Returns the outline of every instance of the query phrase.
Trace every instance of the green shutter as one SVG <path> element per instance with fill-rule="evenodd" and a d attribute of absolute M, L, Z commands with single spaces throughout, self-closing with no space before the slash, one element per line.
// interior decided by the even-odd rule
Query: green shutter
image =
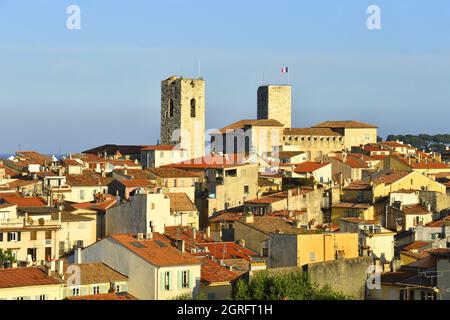
<path fill-rule="evenodd" d="M 163 291 L 165 290 L 164 285 L 165 284 L 164 281 L 164 272 L 161 272 L 160 275 L 160 290 Z"/>
<path fill-rule="evenodd" d="M 178 271 L 178 290 L 182 289 L 182 277 L 183 271 Z"/>
<path fill-rule="evenodd" d="M 195 281 L 194 274 L 191 269 L 190 271 L 189 269 L 188 273 L 189 277 L 189 288 L 194 288 L 195 286 Z"/>

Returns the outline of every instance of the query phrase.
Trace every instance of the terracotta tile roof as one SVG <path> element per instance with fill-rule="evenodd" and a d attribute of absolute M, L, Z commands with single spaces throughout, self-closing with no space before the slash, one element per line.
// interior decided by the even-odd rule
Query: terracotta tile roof
<path fill-rule="evenodd" d="M 217 263 L 206 257 L 201 257 L 203 258 L 198 258 L 201 263 L 201 281 L 207 283 L 230 282 L 235 280 L 241 276 L 241 274 L 237 272 L 228 270 L 228 268 L 221 266 Z"/>
<path fill-rule="evenodd" d="M 212 242 L 208 243 L 200 243 L 195 246 L 202 248 L 208 248 L 208 255 L 220 260 L 225 259 L 244 259 L 250 261 L 252 257 L 260 257 L 257 253 L 247 248 L 245 248 L 233 242 Z M 200 253 L 197 255 L 202 255 L 205 253 Z"/>
<path fill-rule="evenodd" d="M 121 184 L 127 188 L 131 188 L 150 187 L 156 187 L 154 183 L 150 180 L 144 179 L 130 179 L 132 180 L 124 179 L 116 179 L 120 185 Z"/>
<path fill-rule="evenodd" d="M 402 248 L 402 250 L 407 251 L 420 249 L 426 247 L 431 246 L 432 242 L 420 241 L 415 241 L 411 243 Z"/>
<path fill-rule="evenodd" d="M 19 179 L 12 181 L 0 186 L 0 188 L 4 186 L 4 187 L 12 189 L 15 189 L 27 186 L 35 185 L 39 183 L 38 182 L 37 180 L 26 180 Z"/>
<path fill-rule="evenodd" d="M 225 133 L 229 130 L 244 129 L 245 127 L 258 126 L 280 127 L 283 127 L 283 124 L 276 120 L 270 119 L 261 119 L 259 120 L 241 120 L 233 123 L 219 130 L 220 133 Z"/>
<path fill-rule="evenodd" d="M 87 154 L 92 154 L 97 155 L 98 153 L 102 153 L 106 152 L 107 154 L 112 155 L 116 154 L 118 152 L 122 155 L 136 155 L 140 154 L 141 150 L 146 147 L 148 146 L 144 145 L 123 145 L 107 144 L 102 146 L 101 146 L 88 150 L 82 152 L 82 153 Z"/>
<path fill-rule="evenodd" d="M 132 177 L 132 179 L 146 179 L 150 180 L 154 178 L 154 176 L 151 172 L 146 169 L 147 170 L 137 169 L 115 169 L 114 172 L 128 177 Z"/>
<path fill-rule="evenodd" d="M 450 166 L 447 165 L 443 163 L 435 162 L 419 162 L 421 163 L 412 162 L 411 164 L 412 168 L 417 169 L 439 169 L 450 170 Z"/>
<path fill-rule="evenodd" d="M 0 269 L 0 288 L 13 288 L 33 286 L 38 286 L 55 285 L 62 284 L 61 281 L 53 277 L 49 277 L 46 272 L 39 268 L 33 267 L 28 268 L 22 268 L 4 269 Z"/>
<path fill-rule="evenodd" d="M 134 162 L 136 161 L 128 160 L 108 160 L 109 163 L 115 166 L 123 167 L 138 168 L 142 168 L 141 164 Z"/>
<path fill-rule="evenodd" d="M 49 156 L 38 153 L 40 152 L 32 151 L 17 151 L 16 154 L 17 156 L 25 158 L 34 163 L 43 165 L 45 163 L 49 164 L 52 162 L 52 158 Z"/>
<path fill-rule="evenodd" d="M 272 194 L 264 196 L 260 198 L 245 201 L 245 205 L 258 204 L 268 204 L 276 202 L 281 201 L 288 198 L 288 192 L 286 191 L 282 191 L 284 192 L 279 192 Z M 313 191 L 313 189 L 311 188 L 303 187 L 305 188 L 295 189 L 291 189 L 292 195 L 293 196 L 295 196 L 304 195 Z"/>
<path fill-rule="evenodd" d="M 426 223 L 426 227 L 437 227 L 450 226 L 450 216 L 447 216 L 443 218 L 435 221 L 429 222 L 427 225 Z"/>
<path fill-rule="evenodd" d="M 372 204 L 358 203 L 340 202 L 336 204 L 333 204 L 332 207 L 335 208 L 339 208 L 358 209 L 368 209 L 374 206 Z"/>
<path fill-rule="evenodd" d="M 258 178 L 258 186 L 263 187 L 277 187 L 278 185 L 270 180 L 265 178 Z"/>
<path fill-rule="evenodd" d="M 102 301 L 119 300 L 123 301 L 130 300 L 138 300 L 137 298 L 128 293 L 110 293 L 106 294 L 102 294 L 92 295 L 83 296 L 67 297 L 68 300 L 91 300 Z"/>
<path fill-rule="evenodd" d="M 171 145 L 155 145 L 151 146 L 147 146 L 143 148 L 142 147 L 142 151 L 172 151 L 172 150 L 176 151 L 177 150 L 182 151 L 185 149 L 181 149 L 177 146 Z"/>
<path fill-rule="evenodd" d="M 74 186 L 107 186 L 112 180 L 112 178 L 107 177 L 103 177 L 100 175 L 94 173 L 87 170 L 86 170 L 80 175 L 66 175 L 66 181 L 67 185 Z"/>
<path fill-rule="evenodd" d="M 288 222 L 284 219 L 279 217 L 269 216 L 253 216 L 254 222 L 252 223 L 245 223 L 239 220 L 238 223 L 242 223 L 252 227 L 262 232 L 267 233 L 277 233 L 281 232 L 287 234 L 299 234 L 308 233 L 308 231 L 295 227 L 292 223 Z"/>
<path fill-rule="evenodd" d="M 116 204 L 117 201 L 115 197 L 109 194 L 104 194 L 104 200 L 98 203 L 94 201 L 95 202 L 74 203 L 69 203 L 68 205 L 73 208 L 78 209 L 85 209 L 92 210 L 105 211 L 111 207 Z"/>
<path fill-rule="evenodd" d="M 194 204 L 190 199 L 185 193 L 166 193 L 170 200 L 170 206 L 171 210 L 175 212 L 186 211 L 197 211 L 197 209 Z"/>
<path fill-rule="evenodd" d="M 430 214 L 430 213 L 426 208 L 419 204 L 416 204 L 412 205 L 404 205 L 402 208 L 403 213 L 409 215 L 409 214 L 414 215 L 419 215 Z"/>
<path fill-rule="evenodd" d="M 185 240 L 185 247 L 186 251 L 189 251 L 200 243 L 212 242 L 212 239 L 208 238 L 205 233 L 197 230 L 195 231 L 196 235 L 195 240 L 193 237 L 194 229 L 190 227 L 180 226 L 173 226 L 169 227 L 165 227 L 164 235 L 169 239 L 173 241 L 178 240 Z"/>
<path fill-rule="evenodd" d="M 327 121 L 314 125 L 313 128 L 363 128 L 377 128 L 376 126 L 365 123 L 352 120 L 347 120 L 349 121 Z"/>
<path fill-rule="evenodd" d="M 210 223 L 217 222 L 233 222 L 240 219 L 243 215 L 242 209 L 238 211 L 227 211 L 218 213 L 210 217 L 209 220 Z"/>
<path fill-rule="evenodd" d="M 296 166 L 294 170 L 295 173 L 304 173 L 313 172 L 329 165 L 330 165 L 330 162 L 322 162 L 324 163 L 317 162 L 313 162 L 307 161 L 297 165 Z"/>
<path fill-rule="evenodd" d="M 329 128 L 285 128 L 283 132 L 284 136 L 285 135 L 310 136 L 327 136 L 340 137 L 342 136 L 338 133 Z"/>
<path fill-rule="evenodd" d="M 184 168 L 189 169 L 219 169 L 230 168 L 247 165 L 244 163 L 245 159 L 244 155 L 240 154 L 224 155 L 218 155 L 220 154 L 212 155 L 211 154 L 206 156 L 187 160 L 179 163 L 163 166 L 163 168 L 168 167 L 172 167 L 182 169 Z"/>
<path fill-rule="evenodd" d="M 5 196 L 1 194 L 0 195 L 0 199 L 1 199 L 5 202 L 12 204 L 17 205 L 18 208 L 27 207 L 47 207 L 47 206 L 46 202 L 42 199 L 38 197 L 30 197 L 10 196 Z"/>
<path fill-rule="evenodd" d="M 90 154 L 85 154 L 80 157 L 80 161 L 81 160 L 86 163 L 97 163 L 104 164 L 108 163 L 108 160 L 104 158 L 100 157 L 96 155 Z"/>
<path fill-rule="evenodd" d="M 387 155 L 371 155 L 372 158 L 376 160 L 383 160 L 387 157 L 389 156 Z"/>
<path fill-rule="evenodd" d="M 350 154 L 348 154 L 344 162 L 342 155 L 335 157 L 330 157 L 333 159 L 341 162 L 344 163 L 350 167 L 355 169 L 362 168 L 360 169 L 365 169 L 369 168 L 367 163 L 363 160 L 355 156 L 353 156 Z"/>
<path fill-rule="evenodd" d="M 350 217 L 346 218 L 340 218 L 341 221 L 357 224 L 377 224 L 380 222 L 377 220 L 367 220 L 359 218 L 353 217 Z"/>
<path fill-rule="evenodd" d="M 354 181 L 342 189 L 345 190 L 365 190 L 367 191 L 372 190 L 372 186 L 371 186 L 370 182 L 365 181 L 361 180 L 356 180 Z"/>
<path fill-rule="evenodd" d="M 3 209 L 13 207 L 16 205 L 8 203 L 2 203 L 4 204 L 0 204 L 0 209 Z"/>
<path fill-rule="evenodd" d="M 374 181 L 375 182 L 379 183 L 383 183 L 387 185 L 389 185 L 398 181 L 402 179 L 411 174 L 411 172 L 402 170 L 389 170 L 391 171 L 377 173 L 372 176 Z"/>
<path fill-rule="evenodd" d="M 412 147 L 396 141 L 384 141 L 386 142 L 382 142 L 379 144 L 384 145 L 393 148 L 412 148 Z"/>
<path fill-rule="evenodd" d="M 199 178 L 199 175 L 188 171 L 175 168 L 171 167 L 161 167 L 159 168 L 149 168 L 146 170 L 154 176 L 154 177 L 165 178 Z"/>
<path fill-rule="evenodd" d="M 289 159 L 296 156 L 303 154 L 305 154 L 305 152 L 301 151 L 281 151 L 273 156 L 274 158 L 285 159 Z"/>
<path fill-rule="evenodd" d="M 82 164 L 80 164 L 77 160 L 73 159 L 65 159 L 61 162 L 65 165 L 68 166 L 82 166 Z"/>
<path fill-rule="evenodd" d="M 75 266 L 79 268 L 80 272 L 80 284 L 82 285 L 97 284 L 115 282 L 123 282 L 128 281 L 128 277 L 116 271 L 100 261 L 95 263 L 69 264 L 65 263 L 64 266 L 65 279 L 67 279 L 73 274 L 73 270 L 69 274 L 67 271 L 70 266 Z"/>
<path fill-rule="evenodd" d="M 110 238 L 129 250 L 133 252 L 145 260 L 154 265 L 159 267 L 168 266 L 197 265 L 201 263 L 189 253 L 185 252 L 181 253 L 177 248 L 173 246 L 170 240 L 166 237 L 158 233 L 154 232 L 153 235 L 153 239 L 138 240 L 136 236 L 128 234 L 123 234 L 111 235 Z"/>

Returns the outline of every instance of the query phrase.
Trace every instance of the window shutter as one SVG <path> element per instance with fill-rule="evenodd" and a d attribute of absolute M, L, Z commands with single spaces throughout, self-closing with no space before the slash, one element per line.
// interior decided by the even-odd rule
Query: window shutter
<path fill-rule="evenodd" d="M 189 288 L 194 288 L 195 286 L 195 281 L 194 274 L 192 270 L 190 270 L 188 271 L 189 279 Z"/>
<path fill-rule="evenodd" d="M 178 290 L 182 289 L 182 277 L 183 271 L 178 271 Z"/>
<path fill-rule="evenodd" d="M 160 290 L 163 291 L 165 290 L 165 286 L 164 279 L 165 281 L 164 277 L 165 279 L 164 275 L 164 272 L 161 272 L 160 275 Z"/>
<path fill-rule="evenodd" d="M 172 282 L 172 272 L 168 272 L 168 277 L 169 285 L 168 283 L 169 290 L 172 290 L 173 289 Z"/>
<path fill-rule="evenodd" d="M 21 232 L 17 232 L 17 241 L 19 241 L 20 243 L 21 239 Z"/>

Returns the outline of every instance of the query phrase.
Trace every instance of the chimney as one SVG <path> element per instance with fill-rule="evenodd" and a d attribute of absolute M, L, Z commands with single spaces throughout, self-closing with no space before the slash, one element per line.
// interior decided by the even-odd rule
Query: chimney
<path fill-rule="evenodd" d="M 197 237 L 197 232 L 196 228 L 192 228 L 192 237 L 194 241 Z"/>
<path fill-rule="evenodd" d="M 208 238 L 212 237 L 211 236 L 211 229 L 209 225 L 206 229 L 206 233 Z"/>
<path fill-rule="evenodd" d="M 241 239 L 241 241 L 240 239 L 238 243 L 241 247 L 245 247 L 246 243 L 245 240 Z"/>
<path fill-rule="evenodd" d="M 81 248 L 77 248 L 76 250 L 75 248 L 74 259 L 74 263 L 77 264 L 81 264 L 82 262 L 81 252 Z"/>
<path fill-rule="evenodd" d="M 244 217 L 244 222 L 248 224 L 253 223 L 254 223 L 254 217 L 252 213 L 250 213 Z"/>
<path fill-rule="evenodd" d="M 428 201 L 426 204 L 427 211 L 430 212 L 431 212 L 431 205 Z"/>
<path fill-rule="evenodd" d="M 146 234 L 146 238 L 149 239 L 153 239 L 153 232 L 150 232 Z"/>

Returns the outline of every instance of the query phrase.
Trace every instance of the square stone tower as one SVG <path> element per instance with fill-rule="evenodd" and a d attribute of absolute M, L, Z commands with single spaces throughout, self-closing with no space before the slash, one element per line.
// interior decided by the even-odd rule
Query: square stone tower
<path fill-rule="evenodd" d="M 282 123 L 287 128 L 291 128 L 291 86 L 285 85 L 266 85 L 258 88 L 257 97 L 257 119 L 271 119 L 276 120 Z"/>
<path fill-rule="evenodd" d="M 181 148 L 186 149 L 192 158 L 196 158 L 204 156 L 205 142 L 205 83 L 203 79 L 191 79 L 173 76 L 161 82 L 161 144 L 175 145 L 179 144 Z"/>

